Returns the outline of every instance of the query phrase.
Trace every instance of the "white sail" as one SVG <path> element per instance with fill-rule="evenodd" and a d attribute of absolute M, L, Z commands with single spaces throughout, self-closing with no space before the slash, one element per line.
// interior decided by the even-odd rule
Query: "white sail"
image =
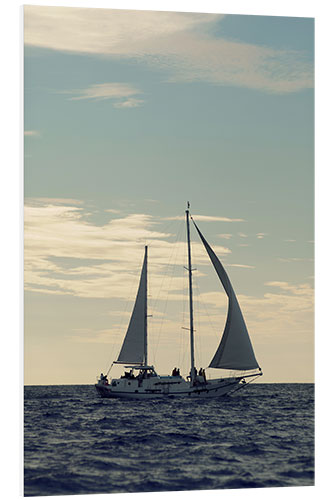
<path fill-rule="evenodd" d="M 250 370 L 259 368 L 253 349 L 242 313 L 236 296 L 228 276 L 220 261 L 208 243 L 205 239 L 195 223 L 194 224 L 210 258 L 229 299 L 228 313 L 225 327 L 221 341 L 209 367 L 216 368 L 238 370 Z"/>
<path fill-rule="evenodd" d="M 130 321 L 122 347 L 116 363 L 143 364 L 147 364 L 147 247 L 145 247 L 145 253 L 139 286 L 135 303 Z"/>

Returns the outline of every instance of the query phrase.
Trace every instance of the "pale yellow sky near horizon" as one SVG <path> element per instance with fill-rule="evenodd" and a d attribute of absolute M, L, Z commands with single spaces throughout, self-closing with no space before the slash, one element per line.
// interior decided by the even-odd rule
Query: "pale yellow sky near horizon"
<path fill-rule="evenodd" d="M 25 223 L 25 318 L 26 323 L 25 350 L 25 384 L 90 383 L 100 371 L 106 372 L 111 361 L 116 358 L 125 334 L 137 290 L 144 245 L 148 242 L 149 298 L 149 337 L 149 358 L 160 373 L 169 373 L 174 365 L 180 366 L 182 373 L 186 375 L 189 369 L 189 341 L 187 332 L 181 328 L 188 326 L 188 300 L 187 277 L 183 267 L 186 263 L 186 246 L 184 241 L 176 241 L 173 235 L 162 228 L 171 221 L 163 221 L 160 229 L 158 218 L 147 214 L 135 214 L 124 216 L 118 212 L 108 212 L 110 221 L 102 226 L 92 223 L 82 204 L 64 204 L 64 200 L 33 200 L 26 206 Z M 280 281 L 266 281 L 264 294 L 237 293 L 257 356 L 265 375 L 259 382 L 313 382 L 313 288 L 305 283 L 297 286 Z M 195 301 L 196 351 L 198 365 L 207 367 L 220 340 L 226 317 L 227 299 L 212 270 L 202 245 L 193 238 L 192 246 L 194 265 L 197 269 L 194 278 Z M 227 270 L 231 278 L 237 275 L 237 282 L 256 274 L 256 267 L 230 261 L 232 254 L 227 246 L 217 245 L 213 248 L 222 260 L 227 259 Z M 181 227 L 184 235 L 184 221 L 173 221 L 174 227 Z M 122 368 L 116 366 L 111 373 L 120 374 Z M 209 370 L 211 377 L 217 370 Z M 228 222 L 231 227 L 238 222 Z M 245 237 L 241 234 L 239 241 Z"/>
<path fill-rule="evenodd" d="M 188 198 L 201 230 L 226 267 L 240 302 L 259 363 L 265 374 L 262 381 L 313 381 L 314 348 L 313 161 L 314 147 L 314 19 L 279 17 L 84 9 L 30 6 L 25 8 L 25 124 L 25 383 L 92 383 L 99 372 L 106 370 L 120 347 L 135 296 L 144 245 L 149 242 L 150 318 L 150 359 L 161 373 L 169 373 L 176 363 L 186 373 L 189 364 L 186 311 L 181 298 L 186 288 L 183 267 L 184 244 L 174 244 Z M 199 242 L 192 239 L 201 307 L 196 305 L 197 350 L 198 364 L 208 365 L 221 336 L 225 320 L 226 300 Z M 178 252 L 173 281 L 166 279 L 170 257 Z"/>

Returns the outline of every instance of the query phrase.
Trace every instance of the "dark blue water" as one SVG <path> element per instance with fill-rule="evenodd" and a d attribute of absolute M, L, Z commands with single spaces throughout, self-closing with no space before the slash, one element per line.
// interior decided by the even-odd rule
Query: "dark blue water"
<path fill-rule="evenodd" d="M 100 399 L 93 386 L 25 386 L 24 483 L 24 495 L 31 496 L 123 492 L 139 492 L 208 489 L 281 487 L 286 486 L 308 486 L 314 484 L 314 386 L 310 384 L 253 384 L 231 396 L 209 400 L 128 401 Z"/>

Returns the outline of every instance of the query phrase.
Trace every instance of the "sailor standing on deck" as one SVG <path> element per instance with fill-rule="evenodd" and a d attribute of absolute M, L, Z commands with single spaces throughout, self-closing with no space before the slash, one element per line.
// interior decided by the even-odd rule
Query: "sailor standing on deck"
<path fill-rule="evenodd" d="M 108 385 L 108 380 L 106 375 L 103 375 L 103 373 L 101 373 L 100 378 L 100 382 L 105 385 Z"/>

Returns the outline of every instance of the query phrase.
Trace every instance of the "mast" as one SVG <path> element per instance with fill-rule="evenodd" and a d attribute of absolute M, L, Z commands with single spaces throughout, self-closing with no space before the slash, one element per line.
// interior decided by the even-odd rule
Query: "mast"
<path fill-rule="evenodd" d="M 186 218 L 187 230 L 188 257 L 189 284 L 189 301 L 190 323 L 190 344 L 191 366 L 191 380 L 193 384 L 195 377 L 195 371 L 194 350 L 194 337 L 193 314 L 193 303 L 192 280 L 192 275 L 191 256 L 190 235 L 189 216 L 189 212 L 190 204 L 191 203 L 187 202 Z"/>
<path fill-rule="evenodd" d="M 148 247 L 146 244 L 145 249 L 145 255 L 144 259 L 146 263 L 145 282 L 145 289 L 146 291 L 144 299 L 144 357 L 143 361 L 145 366 L 147 366 L 147 317 L 148 319 L 147 310 L 147 293 L 148 295 L 147 288 L 147 270 L 148 264 L 147 257 L 148 251 Z"/>

